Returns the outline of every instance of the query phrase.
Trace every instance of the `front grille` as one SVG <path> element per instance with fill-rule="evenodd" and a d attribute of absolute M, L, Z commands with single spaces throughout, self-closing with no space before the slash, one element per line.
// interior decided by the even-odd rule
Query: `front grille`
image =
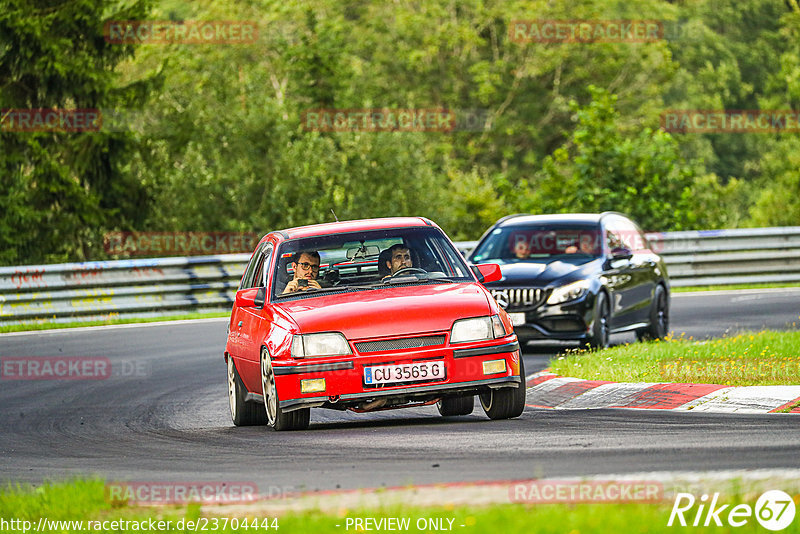
<path fill-rule="evenodd" d="M 492 295 L 501 307 L 508 310 L 536 308 L 543 303 L 546 296 L 543 288 L 510 288 L 508 289 L 494 289 L 491 291 Z"/>
<path fill-rule="evenodd" d="M 356 348 L 360 353 L 369 352 L 393 351 L 444 345 L 445 335 L 435 335 L 433 336 L 416 337 L 385 340 L 358 342 L 354 344 Z"/>

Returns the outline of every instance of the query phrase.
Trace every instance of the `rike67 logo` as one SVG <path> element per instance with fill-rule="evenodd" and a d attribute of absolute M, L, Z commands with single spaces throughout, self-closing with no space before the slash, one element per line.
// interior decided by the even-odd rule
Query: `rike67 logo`
<path fill-rule="evenodd" d="M 677 493 L 667 526 L 722 526 L 726 523 L 732 527 L 740 527 L 745 525 L 753 518 L 763 527 L 772 531 L 783 530 L 791 524 L 795 516 L 796 508 L 795 503 L 790 495 L 780 490 L 770 490 L 759 496 L 754 508 L 748 504 L 740 504 L 733 506 L 719 503 L 719 493 L 714 493 L 710 501 L 708 495 L 704 494 L 697 500 L 694 495 L 687 493 Z"/>

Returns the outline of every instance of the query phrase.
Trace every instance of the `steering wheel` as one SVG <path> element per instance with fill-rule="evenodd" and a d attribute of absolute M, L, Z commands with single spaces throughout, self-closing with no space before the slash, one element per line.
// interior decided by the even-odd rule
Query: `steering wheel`
<path fill-rule="evenodd" d="M 394 277 L 399 276 L 405 274 L 429 274 L 426 270 L 420 268 L 412 267 L 405 267 L 400 269 L 390 276 Z"/>

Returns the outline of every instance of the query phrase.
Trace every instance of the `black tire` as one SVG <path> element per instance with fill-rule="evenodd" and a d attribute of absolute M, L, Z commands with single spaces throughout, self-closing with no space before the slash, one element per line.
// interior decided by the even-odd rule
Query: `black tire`
<path fill-rule="evenodd" d="M 229 404 L 232 421 L 235 426 L 244 426 L 263 425 L 267 423 L 266 413 L 263 404 L 256 402 L 248 402 L 244 400 L 247 393 L 246 389 L 236 368 L 232 356 L 228 356 L 227 361 L 228 388 L 229 394 Z"/>
<path fill-rule="evenodd" d="M 274 431 L 295 430 L 304 430 L 309 426 L 310 420 L 310 408 L 302 408 L 288 412 L 284 412 L 280 407 L 273 368 L 271 363 L 271 359 L 266 349 L 262 349 L 260 367 L 261 367 L 262 387 L 267 423 Z"/>
<path fill-rule="evenodd" d="M 520 416 L 523 412 L 525 407 L 526 391 L 526 378 L 523 359 L 520 352 L 520 371 L 521 383 L 516 387 L 493 389 L 479 395 L 482 407 L 489 418 L 495 420 L 512 418 Z"/>
<path fill-rule="evenodd" d="M 605 293 L 600 291 L 595 300 L 594 314 L 590 336 L 586 339 L 585 344 L 589 349 L 602 349 L 608 347 L 609 343 L 610 315 L 610 311 L 608 299 Z"/>
<path fill-rule="evenodd" d="M 669 304 L 666 291 L 661 284 L 656 286 L 650 311 L 649 317 L 650 325 L 645 329 L 637 331 L 637 338 L 641 341 L 645 341 L 663 339 L 667 334 L 669 330 Z"/>
<path fill-rule="evenodd" d="M 441 399 L 437 402 L 437 409 L 442 416 L 459 416 L 470 415 L 474 409 L 474 395 L 467 395 L 463 396 L 446 397 Z"/>

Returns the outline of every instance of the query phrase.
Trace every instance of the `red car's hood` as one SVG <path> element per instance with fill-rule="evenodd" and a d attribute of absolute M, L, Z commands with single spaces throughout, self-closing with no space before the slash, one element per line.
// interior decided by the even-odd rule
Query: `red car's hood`
<path fill-rule="evenodd" d="M 398 335 L 415 335 L 427 332 L 449 330 L 454 320 L 461 318 L 488 315 L 490 308 L 483 289 L 475 283 L 454 283 L 448 284 L 405 286 L 322 296 L 283 303 L 276 305 L 297 323 L 301 333 L 336 331 L 342 332 L 349 340 Z"/>

